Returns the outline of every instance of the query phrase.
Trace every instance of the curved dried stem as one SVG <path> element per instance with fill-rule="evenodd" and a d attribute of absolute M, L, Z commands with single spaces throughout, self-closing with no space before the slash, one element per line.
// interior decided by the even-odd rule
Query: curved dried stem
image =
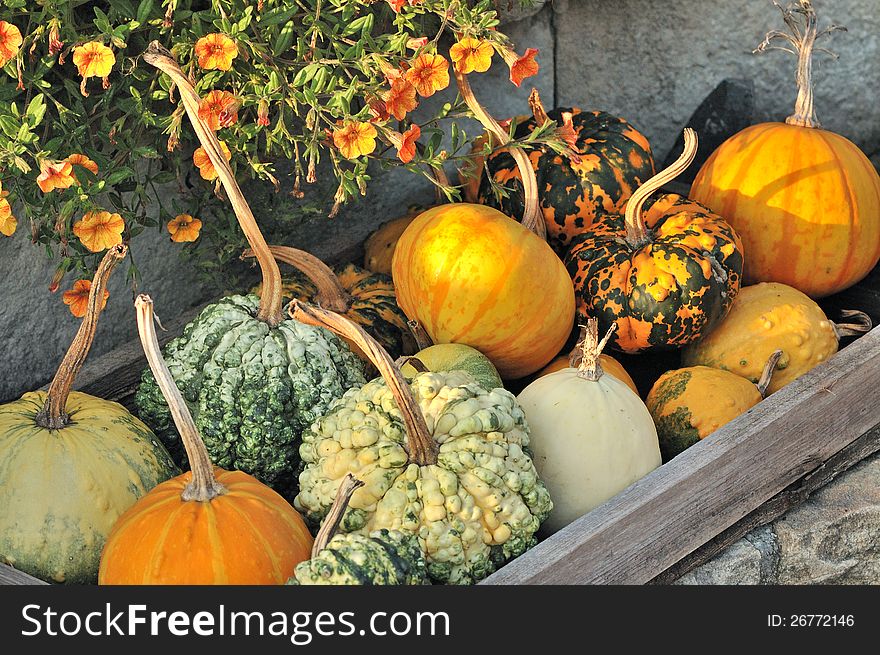
<path fill-rule="evenodd" d="M 410 462 L 422 466 L 436 464 L 438 453 L 438 445 L 429 431 L 423 415 L 406 380 L 382 346 L 359 326 L 343 316 L 323 309 L 294 300 L 289 307 L 290 316 L 300 322 L 325 328 L 352 342 L 365 353 L 388 385 L 401 412 L 407 432 L 407 448 Z"/>
<path fill-rule="evenodd" d="M 333 502 L 316 535 L 311 552 L 311 558 L 316 558 L 332 539 L 336 533 L 352 496 L 357 489 L 364 486 L 363 482 L 355 478 L 352 474 L 348 473 L 340 484 Z"/>
<path fill-rule="evenodd" d="M 866 313 L 856 310 L 841 310 L 840 313 L 844 319 L 851 319 L 851 321 L 846 323 L 837 323 L 831 322 L 838 340 L 843 337 L 854 336 L 860 336 L 870 331 L 873 326 L 871 318 Z"/>
<path fill-rule="evenodd" d="M 190 412 L 162 356 L 154 325 L 153 301 L 148 295 L 140 294 L 135 301 L 139 336 L 150 368 L 167 403 L 176 427 L 183 442 L 192 471 L 192 479 L 181 494 L 181 498 L 186 501 L 207 502 L 220 495 L 227 493 L 225 487 L 216 480 L 213 471 L 213 465 Z"/>
<path fill-rule="evenodd" d="M 516 162 L 523 186 L 524 196 L 524 214 L 520 221 L 523 225 L 543 239 L 546 239 L 546 227 L 539 204 L 536 175 L 530 159 L 523 149 L 512 144 L 507 150 Z M 455 70 L 455 76 L 462 98 L 483 126 L 498 142 L 501 147 L 510 144 L 511 140 L 506 130 L 483 108 L 474 95 L 466 75 Z"/>
<path fill-rule="evenodd" d="M 270 245 L 268 248 L 277 261 L 285 263 L 297 269 L 307 276 L 317 289 L 315 302 L 321 306 L 334 312 L 345 313 L 350 309 L 352 302 L 352 297 L 343 287 L 333 270 L 317 257 L 305 251 L 287 246 Z M 253 249 L 247 249 L 241 254 L 242 260 L 254 256 Z"/>
<path fill-rule="evenodd" d="M 433 340 L 422 325 L 416 319 L 411 319 L 407 321 L 407 325 L 416 343 L 416 347 L 418 351 L 424 350 L 424 349 L 434 345 Z"/>
<path fill-rule="evenodd" d="M 775 370 L 779 360 L 783 354 L 783 350 L 776 350 L 771 354 L 762 371 L 762 374 L 756 385 L 759 392 L 762 398 L 766 397 L 767 390 L 772 380 L 772 376 Z"/>
<path fill-rule="evenodd" d="M 683 129 L 684 145 L 684 150 L 677 160 L 645 182 L 633 193 L 627 203 L 625 211 L 626 242 L 633 248 L 641 247 L 651 239 L 641 215 L 643 206 L 652 193 L 677 177 L 689 167 L 696 155 L 698 147 L 698 141 L 696 133 L 692 128 L 687 127 Z"/>
<path fill-rule="evenodd" d="M 87 309 L 81 324 L 50 385 L 44 406 L 36 418 L 36 423 L 41 427 L 52 430 L 62 429 L 69 424 L 70 420 L 65 408 L 75 379 L 86 359 L 93 343 L 99 318 L 103 309 L 104 294 L 110 275 L 117 264 L 125 258 L 128 248 L 124 245 L 113 246 L 104 256 L 93 278 L 89 294 Z"/>
<path fill-rule="evenodd" d="M 272 255 L 247 202 L 222 151 L 215 133 L 208 128 L 198 115 L 200 100 L 190 81 L 184 74 L 170 52 L 154 40 L 143 54 L 144 60 L 168 75 L 177 86 L 188 117 L 201 144 L 209 158 L 228 197 L 241 227 L 251 248 L 255 253 L 263 277 L 259 309 L 257 317 L 273 327 L 282 321 L 281 275 L 277 263 Z"/>

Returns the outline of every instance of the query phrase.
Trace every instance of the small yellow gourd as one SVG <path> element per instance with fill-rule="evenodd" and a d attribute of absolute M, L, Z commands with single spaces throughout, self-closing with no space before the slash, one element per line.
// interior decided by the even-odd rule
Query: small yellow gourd
<path fill-rule="evenodd" d="M 660 465 L 661 459 L 657 434 L 649 412 L 638 396 L 623 382 L 611 375 L 605 375 L 599 362 L 599 356 L 612 330 L 599 342 L 597 320 L 590 319 L 584 335 L 582 360 L 578 368 L 566 368 L 538 378 L 526 387 L 518 397 L 531 429 L 531 448 L 536 469 L 549 491 L 555 507 L 541 530 L 554 532 L 606 501 Z"/>
<path fill-rule="evenodd" d="M 846 311 L 842 313 L 844 317 L 852 319 L 854 323 L 836 324 L 829 320 L 818 304 L 803 293 L 788 285 L 772 282 L 766 282 L 742 288 L 726 318 L 701 341 L 687 347 L 682 352 L 682 363 L 684 367 L 705 366 L 727 370 L 757 383 L 760 378 L 765 363 L 774 350 L 781 349 L 783 353 L 767 392 L 771 394 L 827 359 L 837 351 L 840 337 L 863 334 L 872 328 L 870 318 L 862 312 Z"/>
<path fill-rule="evenodd" d="M 757 384 L 728 371 L 704 366 L 687 367 L 666 372 L 655 383 L 647 397 L 646 404 L 656 426 L 663 460 L 668 461 L 692 445 L 759 403 L 765 396 L 782 351 L 777 349 L 770 357 L 765 364 L 761 377 Z"/>

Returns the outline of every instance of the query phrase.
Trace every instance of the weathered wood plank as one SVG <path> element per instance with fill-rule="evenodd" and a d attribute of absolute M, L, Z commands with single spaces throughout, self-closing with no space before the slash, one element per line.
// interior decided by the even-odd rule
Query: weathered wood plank
<path fill-rule="evenodd" d="M 781 516 L 790 509 L 804 502 L 816 491 L 866 458 L 880 450 L 880 426 L 877 426 L 862 436 L 815 470 L 796 482 L 735 524 L 651 580 L 650 584 L 670 584 L 692 570 L 707 562 L 754 529 L 767 524 Z"/>
<path fill-rule="evenodd" d="M 595 510 L 588 513 L 488 578 L 485 584 L 573 584 L 596 583 L 644 584 L 742 519 L 801 478 L 816 470 L 880 422 L 880 331 L 879 327 L 719 430 Z"/>
<path fill-rule="evenodd" d="M 0 585 L 15 585 L 19 586 L 26 585 L 46 585 L 47 583 L 39 579 L 17 570 L 4 564 L 0 563 Z"/>

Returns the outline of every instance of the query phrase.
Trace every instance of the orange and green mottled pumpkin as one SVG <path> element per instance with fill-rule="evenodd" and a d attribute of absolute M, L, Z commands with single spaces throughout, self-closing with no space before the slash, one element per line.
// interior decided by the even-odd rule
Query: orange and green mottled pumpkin
<path fill-rule="evenodd" d="M 685 128 L 685 153 L 675 163 L 640 187 L 627 204 L 625 215 L 607 215 L 600 218 L 587 233 L 574 239 L 565 260 L 577 294 L 578 312 L 582 317 L 597 317 L 603 330 L 617 322 L 611 345 L 629 354 L 654 349 L 674 349 L 698 340 L 726 315 L 739 289 L 743 263 L 742 246 L 737 233 L 720 217 L 699 204 L 674 194 L 660 195 L 643 213 L 642 208 L 651 193 L 686 169 L 696 152 L 697 142 L 695 131 Z"/>
<path fill-rule="evenodd" d="M 192 470 L 157 486 L 122 515 L 114 525 L 101 555 L 98 583 L 102 585 L 209 585 L 213 584 L 258 585 L 284 584 L 293 573 L 297 564 L 309 558 L 313 540 L 301 516 L 279 494 L 246 473 L 214 468 L 187 406 L 162 357 L 156 337 L 151 299 L 142 295 L 136 301 L 138 328 L 150 368 L 168 404 L 185 447 Z"/>
<path fill-rule="evenodd" d="M 394 286 L 390 276 L 369 271 L 350 263 L 335 270 L 329 268 L 317 258 L 304 251 L 284 246 L 268 246 L 276 259 L 298 269 L 282 279 L 281 291 L 284 304 L 296 299 L 315 303 L 344 315 L 363 327 L 394 357 L 413 354 L 417 350 L 416 341 L 407 323 L 407 318 L 397 303 Z M 354 346 L 353 352 L 367 358 Z M 259 296 L 260 290 L 259 286 L 252 291 Z M 246 251 L 245 256 L 250 256 L 250 251 Z"/>
<path fill-rule="evenodd" d="M 802 15 L 807 23 L 792 42 L 800 52 L 798 82 L 800 87 L 795 114 L 782 123 L 764 123 L 746 128 L 723 143 L 704 164 L 693 182 L 690 196 L 724 216 L 741 235 L 746 254 L 744 277 L 746 285 L 764 281 L 786 283 L 817 299 L 841 291 L 862 279 L 880 261 L 880 175 L 862 151 L 845 137 L 819 128 L 814 111 L 810 75 L 810 51 L 816 35 L 816 16 L 809 2 L 802 2 L 795 16 Z"/>
<path fill-rule="evenodd" d="M 649 143 L 644 136 L 623 119 L 601 111 L 586 111 L 576 108 L 559 108 L 546 112 L 534 92 L 530 100 L 535 116 L 517 123 L 515 138 L 525 137 L 549 118 L 561 126 L 569 126 L 574 133 L 573 154 L 559 154 L 546 146 L 528 152 L 537 178 L 540 207 L 546 226 L 548 243 L 561 256 L 574 237 L 587 231 L 598 216 L 609 213 L 620 213 L 634 190 L 654 174 L 654 164 Z M 521 216 L 523 212 L 523 190 L 517 166 L 508 151 L 502 149 L 490 155 L 482 167 L 482 162 L 470 170 L 481 172 L 477 196 L 479 202 L 495 207 L 511 216 Z M 497 198 L 486 174 L 487 169 L 495 184 L 511 188 L 507 198 Z M 476 182 L 465 179 L 466 183 L 475 188 Z"/>
<path fill-rule="evenodd" d="M 393 260 L 393 276 L 399 305 L 407 316 L 418 321 L 435 343 L 461 343 L 477 349 L 490 359 L 503 379 L 514 379 L 533 373 L 548 363 L 563 347 L 572 329 L 574 317 L 574 296 L 571 281 L 561 261 L 544 241 L 519 223 L 491 207 L 466 203 L 437 206 L 416 217 L 400 238 Z"/>
<path fill-rule="evenodd" d="M 775 351 L 764 364 L 762 376 L 756 383 L 728 371 L 704 366 L 693 366 L 666 372 L 655 382 L 646 399 L 646 404 L 656 426 L 663 460 L 668 461 L 760 402 L 764 397 L 782 351 Z"/>

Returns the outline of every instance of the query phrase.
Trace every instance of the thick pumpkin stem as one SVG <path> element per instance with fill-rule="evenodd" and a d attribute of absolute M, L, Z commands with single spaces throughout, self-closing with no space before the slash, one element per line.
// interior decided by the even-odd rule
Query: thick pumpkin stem
<path fill-rule="evenodd" d="M 416 319 L 411 319 L 406 322 L 408 327 L 415 340 L 417 349 L 420 351 L 433 345 L 433 341 L 423 326 Z"/>
<path fill-rule="evenodd" d="M 103 309 L 104 295 L 110 275 L 117 264 L 125 258 L 128 248 L 124 245 L 113 246 L 104 256 L 93 278 L 88 300 L 86 313 L 78 330 L 49 387 L 46 402 L 36 418 L 36 423 L 41 427 L 52 430 L 62 429 L 71 421 L 65 410 L 68 398 L 75 379 L 87 357 L 93 342 L 99 318 Z"/>
<path fill-rule="evenodd" d="M 611 325 L 600 342 L 598 335 L 598 320 L 594 318 L 589 318 L 586 326 L 582 326 L 581 360 L 578 366 L 578 376 L 586 380 L 595 381 L 599 380 L 604 373 L 600 363 L 600 355 L 617 326 L 615 322 Z"/>
<path fill-rule="evenodd" d="M 272 245 L 268 248 L 276 260 L 293 266 L 308 277 L 317 289 L 317 295 L 315 301 L 321 306 L 334 312 L 345 313 L 350 309 L 352 302 L 352 297 L 343 287 L 333 270 L 318 258 L 308 252 L 291 247 Z M 253 249 L 247 249 L 242 253 L 242 258 L 254 257 Z"/>
<path fill-rule="evenodd" d="M 816 128 L 820 127 L 814 108 L 812 76 L 812 57 L 814 52 L 823 52 L 837 58 L 834 54 L 823 48 L 815 49 L 815 43 L 818 39 L 835 31 L 846 31 L 845 27 L 833 25 L 819 32 L 817 15 L 810 0 L 799 0 L 787 7 L 777 5 L 790 32 L 774 30 L 767 33 L 763 41 L 753 52 L 758 53 L 770 50 L 780 50 L 794 54 L 798 57 L 796 79 L 798 90 L 794 113 L 785 120 L 787 124 Z M 775 41 L 782 41 L 785 45 L 776 45 Z"/>
<path fill-rule="evenodd" d="M 358 488 L 365 485 L 350 473 L 345 476 L 340 484 L 333 502 L 316 535 L 311 552 L 311 557 L 315 559 L 335 535 L 350 502 L 351 497 Z"/>
<path fill-rule="evenodd" d="M 537 182 L 535 171 L 527 154 L 521 147 L 511 145 L 508 150 L 517 164 L 523 186 L 524 196 L 524 214 L 521 220 L 522 224 L 541 238 L 546 240 L 546 226 L 539 205 Z M 462 98 L 483 126 L 498 142 L 500 146 L 506 146 L 511 144 L 511 140 L 507 132 L 480 104 L 474 95 L 466 75 L 455 71 L 455 76 Z"/>
<path fill-rule="evenodd" d="M 684 149 L 681 155 L 669 166 L 644 182 L 632 195 L 627 203 L 625 211 L 625 218 L 626 240 L 632 249 L 639 248 L 650 241 L 650 235 L 642 217 L 642 208 L 649 197 L 664 185 L 673 180 L 686 170 L 693 161 L 698 149 L 698 140 L 696 132 L 690 126 L 683 129 Z"/>
<path fill-rule="evenodd" d="M 184 74 L 170 52 L 154 40 L 144 53 L 144 60 L 168 75 L 177 86 L 188 117 L 226 192 L 239 223 L 258 261 L 263 278 L 257 318 L 275 327 L 282 319 L 282 295 L 280 270 L 236 181 L 233 172 L 222 151 L 215 133 L 208 128 L 198 115 L 200 100 L 190 81 Z"/>
<path fill-rule="evenodd" d="M 841 310 L 840 315 L 846 319 L 853 319 L 853 322 L 841 323 L 837 323 L 831 322 L 838 340 L 844 337 L 853 336 L 859 336 L 870 331 L 873 326 L 871 318 L 866 313 L 856 310 Z"/>
<path fill-rule="evenodd" d="M 135 299 L 138 332 L 149 366 L 160 389 L 167 403 L 176 427 L 182 439 L 192 472 L 192 479 L 181 494 L 181 498 L 186 501 L 207 502 L 220 495 L 227 493 L 225 487 L 216 480 L 213 471 L 213 465 L 190 412 L 162 356 L 156 333 L 152 299 L 148 295 L 142 294 Z"/>
<path fill-rule="evenodd" d="M 290 304 L 289 311 L 291 318 L 306 324 L 322 327 L 356 344 L 374 365 L 390 389 L 403 417 L 407 433 L 407 449 L 410 462 L 421 466 L 437 464 L 438 446 L 428 428 L 420 408 L 414 397 L 407 381 L 386 351 L 368 334 L 358 325 L 341 315 L 295 300 Z"/>
<path fill-rule="evenodd" d="M 766 398 L 766 393 L 771 383 L 773 374 L 775 370 L 779 360 L 783 354 L 783 350 L 776 350 L 770 356 L 763 369 L 762 374 L 756 385 L 759 392 L 762 398 Z"/>

